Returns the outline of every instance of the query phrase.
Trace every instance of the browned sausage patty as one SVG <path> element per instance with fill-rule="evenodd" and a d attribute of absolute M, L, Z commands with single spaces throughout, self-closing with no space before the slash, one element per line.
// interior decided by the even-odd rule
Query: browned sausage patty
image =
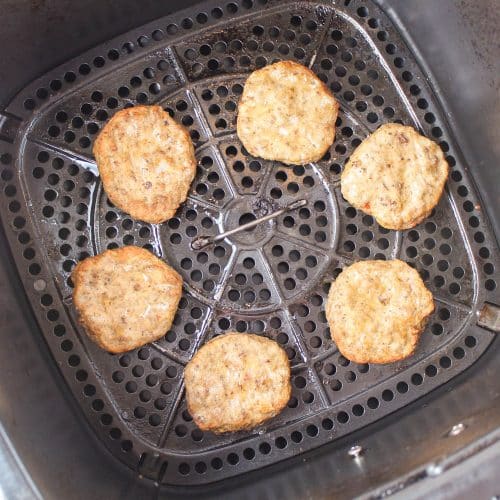
<path fill-rule="evenodd" d="M 152 223 L 160 223 L 172 217 L 181 203 L 185 200 L 196 171 L 196 162 L 193 146 L 187 129 L 175 121 L 159 106 L 137 106 L 119 111 L 106 124 L 96 140 L 93 149 L 103 186 L 110 200 L 119 208 L 135 218 Z"/>
<path fill-rule="evenodd" d="M 326 314 L 332 337 L 341 353 L 349 360 L 359 363 L 389 363 L 408 357 L 413 353 L 429 316 L 435 310 L 431 292 L 427 290 L 418 272 L 403 261 L 398 260 L 382 261 L 359 261 L 346 268 L 331 285 L 326 306 Z"/>
<path fill-rule="evenodd" d="M 73 301 L 81 322 L 90 338 L 102 348 L 113 353 L 125 352 L 161 338 L 171 327 L 182 292 L 182 280 L 178 273 L 164 262 L 143 248 L 130 246 L 118 249 L 108 250 L 94 257 L 89 257 L 77 265 L 72 274 L 74 284 Z"/>
<path fill-rule="evenodd" d="M 440 148 L 436 143 L 419 134 L 413 128 L 393 123 L 382 126 L 361 143 L 351 156 L 341 176 L 341 188 L 343 196 L 354 206 L 373 216 L 379 224 L 388 229 L 405 229 L 413 227 L 429 216 L 441 197 L 448 174 L 448 165 Z"/>
<path fill-rule="evenodd" d="M 220 433 L 253 428 L 279 413 L 286 405 L 291 396 L 290 367 L 286 353 L 275 341 L 253 334 L 228 333 L 216 337 L 203 346 L 186 366 L 185 373 L 185 381 L 186 395 L 189 412 L 200 429 Z"/>
<path fill-rule="evenodd" d="M 276 160 L 289 164 L 303 164 L 321 159 L 333 142 L 335 135 L 335 125 L 338 109 L 338 103 L 325 85 L 312 71 L 300 64 L 290 61 L 284 61 L 267 66 L 252 73 L 247 80 L 239 103 L 237 123 L 237 133 L 245 148 L 253 155 L 272 160 Z"/>

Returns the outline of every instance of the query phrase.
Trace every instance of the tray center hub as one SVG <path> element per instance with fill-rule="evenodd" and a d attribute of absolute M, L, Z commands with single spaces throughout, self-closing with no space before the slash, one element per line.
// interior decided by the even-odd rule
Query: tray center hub
<path fill-rule="evenodd" d="M 223 230 L 225 231 L 233 229 L 248 223 L 273 212 L 276 208 L 269 202 L 262 198 L 250 195 L 244 195 L 232 202 L 229 206 L 223 220 Z M 260 223 L 253 227 L 238 232 L 228 237 L 233 242 L 240 246 L 247 247 L 255 247 L 256 244 L 260 245 L 269 239 L 272 235 L 275 223 L 274 219 Z"/>

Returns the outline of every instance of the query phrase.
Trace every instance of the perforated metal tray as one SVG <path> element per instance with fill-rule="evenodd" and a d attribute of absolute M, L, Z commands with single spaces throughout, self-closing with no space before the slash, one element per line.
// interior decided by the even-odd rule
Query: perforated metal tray
<path fill-rule="evenodd" d="M 402 407 L 470 366 L 492 341 L 492 334 L 468 335 L 468 325 L 476 322 L 476 313 L 495 288 L 494 273 L 498 265 L 489 230 L 464 163 L 440 109 L 412 55 L 386 16 L 371 2 L 288 2 L 246 0 L 222 3 L 212 2 L 161 20 L 117 38 L 60 67 L 23 90 L 2 114 L 0 134 L 2 220 L 25 288 L 55 361 L 95 432 L 115 456 L 145 476 L 167 484 L 204 484 L 264 466 L 329 442 Z M 117 110 L 138 103 L 159 103 L 190 129 L 200 166 L 188 201 L 168 223 L 157 226 L 134 221 L 111 205 L 103 192 L 91 153 L 92 143 L 103 123 Z M 77 324 L 71 301 L 70 273 L 77 261 L 106 249 L 129 244 L 145 246 L 172 264 L 185 278 L 185 292 L 172 330 L 154 344 L 120 356 L 106 354 L 91 343 Z M 417 268 L 436 298 L 436 310 L 414 356 L 402 362 L 382 366 L 353 364 L 340 355 L 329 337 L 323 306 L 330 282 L 354 260 L 400 257 Z M 182 379 L 183 368 L 198 346 L 214 335 L 229 330 L 258 332 L 276 339 L 286 349 L 293 368 L 293 396 L 284 412 L 256 431 L 216 436 L 196 429 L 185 406 Z M 431 217 L 411 231 L 387 231 L 346 203 L 339 191 L 339 176 L 344 163 L 360 140 L 382 123 L 395 120 L 414 125 L 442 146 L 452 170 L 445 195 Z M 279 59 L 293 59 L 309 66 L 326 82 L 341 103 L 336 142 L 319 163 L 293 168 L 251 157 L 240 144 L 234 130 L 238 99 L 248 72 Z M 193 237 L 234 227 L 245 213 L 263 214 L 300 197 L 309 199 L 309 206 L 196 253 L 188 246 Z"/>

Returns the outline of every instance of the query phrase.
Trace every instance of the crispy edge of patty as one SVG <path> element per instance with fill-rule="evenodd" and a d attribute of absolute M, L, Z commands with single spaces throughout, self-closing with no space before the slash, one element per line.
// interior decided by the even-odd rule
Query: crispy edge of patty
<path fill-rule="evenodd" d="M 102 261 L 107 258 L 112 254 L 120 263 L 125 264 L 132 258 L 140 258 L 146 260 L 156 266 L 161 266 L 162 270 L 165 275 L 165 280 L 178 285 L 178 298 L 177 303 L 179 302 L 182 294 L 182 287 L 183 281 L 180 275 L 166 263 L 147 250 L 136 246 L 127 246 L 122 248 L 106 250 L 95 256 L 89 257 L 77 264 L 72 272 L 71 276 L 74 284 L 73 295 L 73 302 L 78 315 L 78 320 L 84 328 L 86 333 L 91 340 L 103 349 L 114 354 L 117 354 L 129 351 L 158 339 L 164 335 L 164 331 L 159 337 L 150 340 L 146 343 L 142 341 L 128 344 L 122 347 L 107 343 L 103 339 L 104 335 L 100 329 L 95 327 L 94 323 L 87 313 L 87 307 L 80 300 L 80 289 L 82 285 L 82 276 L 88 272 L 90 267 L 100 266 Z M 170 328 L 178 308 L 176 307 L 169 310 L 165 317 L 165 321 L 166 331 Z"/>
<path fill-rule="evenodd" d="M 331 135 L 331 141 L 326 137 L 324 147 L 315 154 L 306 155 L 292 158 L 279 157 L 268 158 L 262 154 L 261 148 L 255 147 L 254 132 L 249 132 L 241 126 L 239 117 L 243 108 L 245 113 L 249 113 L 245 108 L 249 106 L 248 99 L 245 95 L 245 88 L 239 102 L 238 108 L 237 129 L 237 134 L 244 146 L 251 155 L 274 161 L 279 161 L 286 164 L 296 165 L 297 164 L 305 164 L 317 161 L 321 159 L 335 141 L 335 124 L 339 108 L 339 104 L 328 88 L 325 83 L 321 81 L 313 71 L 307 67 L 289 60 L 278 62 L 253 71 L 245 82 L 245 87 L 249 84 L 255 85 L 253 80 L 260 76 L 262 72 L 269 72 L 273 66 L 279 65 L 294 71 L 299 71 L 311 78 L 314 78 L 320 85 L 324 94 L 331 98 L 335 115 L 330 127 L 325 131 L 324 136 Z"/>
<path fill-rule="evenodd" d="M 381 364 L 391 363 L 405 359 L 413 355 L 430 316 L 434 312 L 435 306 L 432 293 L 426 287 L 417 271 L 403 261 L 396 259 L 386 261 L 359 261 L 346 268 L 332 285 L 328 297 L 326 307 L 326 315 L 330 330 L 331 337 L 337 346 L 341 354 L 352 362 L 362 364 L 366 363 Z M 336 292 L 335 282 L 339 287 L 343 285 L 342 281 L 338 281 L 344 273 L 353 266 L 361 266 L 366 267 L 378 264 L 383 264 L 391 263 L 391 266 L 398 266 L 400 270 L 408 273 L 413 276 L 413 281 L 418 284 L 419 290 L 428 302 L 428 306 L 423 312 L 423 317 L 413 325 L 409 326 L 411 342 L 409 342 L 409 348 L 406 352 L 399 356 L 374 357 L 366 352 L 360 353 L 352 351 L 348 348 L 344 342 L 344 337 L 352 333 L 339 333 L 339 329 L 334 327 L 335 320 L 334 317 L 339 308 L 334 308 L 331 298 L 333 298 Z M 344 304 L 343 307 L 350 307 L 350 305 Z"/>
<path fill-rule="evenodd" d="M 449 166 L 440 147 L 433 141 L 424 136 L 410 126 L 401 125 L 397 123 L 388 123 L 383 125 L 370 135 L 358 146 L 349 159 L 341 175 L 341 185 L 342 195 L 356 208 L 369 215 L 372 215 L 383 228 L 394 230 L 401 230 L 410 229 L 414 227 L 430 216 L 434 208 L 438 203 L 443 194 L 449 173 Z M 348 196 L 342 188 L 345 182 L 345 178 L 360 154 L 366 147 L 366 141 L 371 138 L 376 134 L 384 133 L 391 129 L 394 131 L 400 131 L 410 136 L 410 140 L 427 141 L 438 157 L 439 163 L 445 167 L 446 172 L 443 176 L 440 184 L 434 192 L 434 196 L 432 200 L 424 205 L 422 204 L 420 211 L 416 213 L 414 217 L 403 220 L 399 222 L 393 222 L 394 217 L 388 218 L 379 215 L 373 210 L 362 205 Z"/>
<path fill-rule="evenodd" d="M 181 204 L 186 200 L 190 186 L 195 176 L 197 163 L 194 149 L 188 129 L 176 121 L 159 105 L 141 105 L 123 109 L 114 114 L 101 130 L 94 143 L 93 151 L 105 192 L 113 204 L 121 210 L 142 221 L 152 223 L 161 223 L 173 217 Z M 185 141 L 190 151 L 190 159 L 186 158 L 186 167 L 190 168 L 192 172 L 190 183 L 186 187 L 186 192 L 176 206 L 168 206 L 163 202 L 157 202 L 153 205 L 145 204 L 140 201 L 136 201 L 127 196 L 123 196 L 107 189 L 106 186 L 110 178 L 120 174 L 114 172 L 110 167 L 107 159 L 112 130 L 120 121 L 133 119 L 138 120 L 144 119 L 151 111 L 158 113 L 157 120 L 166 120 L 177 129 L 181 136 L 180 140 Z"/>
<path fill-rule="evenodd" d="M 190 361 L 186 366 L 184 374 L 186 393 L 186 399 L 188 410 L 197 426 L 202 430 L 214 432 L 216 434 L 227 432 L 235 432 L 241 430 L 250 430 L 279 414 L 287 404 L 291 396 L 292 389 L 290 379 L 291 375 L 290 364 L 286 353 L 277 342 L 264 336 L 248 333 L 229 332 L 211 339 L 198 350 Z M 222 423 L 214 418 L 201 421 L 198 414 L 194 409 L 190 395 L 190 386 L 196 383 L 197 376 L 200 369 L 198 361 L 203 355 L 203 351 L 207 349 L 214 349 L 218 344 L 222 344 L 228 340 L 231 341 L 236 338 L 242 341 L 258 342 L 265 347 L 270 347 L 275 350 L 281 360 L 277 359 L 277 362 L 281 362 L 288 371 L 287 383 L 282 392 L 276 394 L 280 396 L 275 399 L 275 408 L 258 419 L 254 419 L 250 422 L 244 419 L 236 423 Z"/>

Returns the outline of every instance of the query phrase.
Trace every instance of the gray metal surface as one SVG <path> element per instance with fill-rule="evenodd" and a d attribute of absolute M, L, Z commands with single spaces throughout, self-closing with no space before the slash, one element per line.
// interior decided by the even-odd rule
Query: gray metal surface
<path fill-rule="evenodd" d="M 493 250 L 460 156 L 417 67 L 388 20 L 372 6 L 369 14 L 354 2 L 337 8 L 338 17 L 326 6 L 298 4 L 261 11 L 231 4 L 246 15 L 243 23 L 214 6 L 204 9 L 217 27 L 198 33 L 183 16 L 176 23 L 164 20 L 96 50 L 32 86 L 33 94 L 23 93 L 8 107 L 3 126 L 4 137 L 16 141 L 9 154 L 16 159 L 14 172 L 8 165 L 3 172 L 5 202 L 9 217 L 7 231 L 12 243 L 23 247 L 15 253 L 46 338 L 91 423 L 113 452 L 144 474 L 172 484 L 208 482 L 280 460 L 343 435 L 397 409 L 449 379 L 474 361 L 493 337 L 486 331 L 472 338 L 465 329 L 495 283 L 491 277 Z M 190 128 L 200 162 L 200 172 L 187 205 L 167 224 L 154 228 L 133 221 L 110 205 L 92 172 L 91 141 L 103 121 L 120 107 L 137 102 L 159 102 Z M 187 281 L 186 292 L 174 329 L 155 345 L 117 358 L 98 351 L 74 325 L 69 274 L 75 261 L 105 248 L 131 243 L 146 245 L 177 267 Z M 340 357 L 329 339 L 321 306 L 329 281 L 347 264 L 358 258 L 386 258 L 398 255 L 416 265 L 437 297 L 437 311 L 414 358 L 389 367 L 357 366 Z M 226 329 L 265 332 L 285 345 L 294 369 L 294 394 L 287 410 L 258 433 L 216 437 L 196 431 L 182 401 L 182 367 L 203 340 Z M 304 168 L 283 167 L 249 157 L 234 136 L 235 108 L 245 72 L 281 56 L 314 63 L 313 68 L 333 89 L 343 106 L 337 139 L 328 158 Z M 399 119 L 414 124 L 440 141 L 454 167 L 448 192 L 431 218 L 415 230 L 402 233 L 387 232 L 346 204 L 338 192 L 338 177 L 343 163 L 360 139 L 384 121 Z M 267 211 L 305 195 L 312 207 L 295 218 L 288 216 L 204 252 L 192 253 L 188 242 L 196 235 L 232 226 L 245 212 Z M 145 46 L 130 52 L 129 38 Z M 159 40 L 158 26 L 167 32 L 167 40 Z M 15 164 L 4 153 L 5 164 Z"/>
<path fill-rule="evenodd" d="M 392 497 L 396 500 L 411 500 L 432 498 L 442 500 L 467 500 L 474 497 L 494 500 L 500 495 L 500 488 L 496 474 L 500 467 L 500 430 L 498 429 L 477 442 L 465 448 L 459 453 L 452 457 L 442 457 L 420 469 L 414 471 L 395 482 L 385 485 L 363 495 L 363 499 L 378 500 L 383 498 Z"/>
<path fill-rule="evenodd" d="M 25 469 L 3 427 L 0 425 L 0 470 L 2 471 L 0 485 L 0 494 L 1 498 L 16 500 L 41 500 L 41 496 L 29 474 Z"/>

